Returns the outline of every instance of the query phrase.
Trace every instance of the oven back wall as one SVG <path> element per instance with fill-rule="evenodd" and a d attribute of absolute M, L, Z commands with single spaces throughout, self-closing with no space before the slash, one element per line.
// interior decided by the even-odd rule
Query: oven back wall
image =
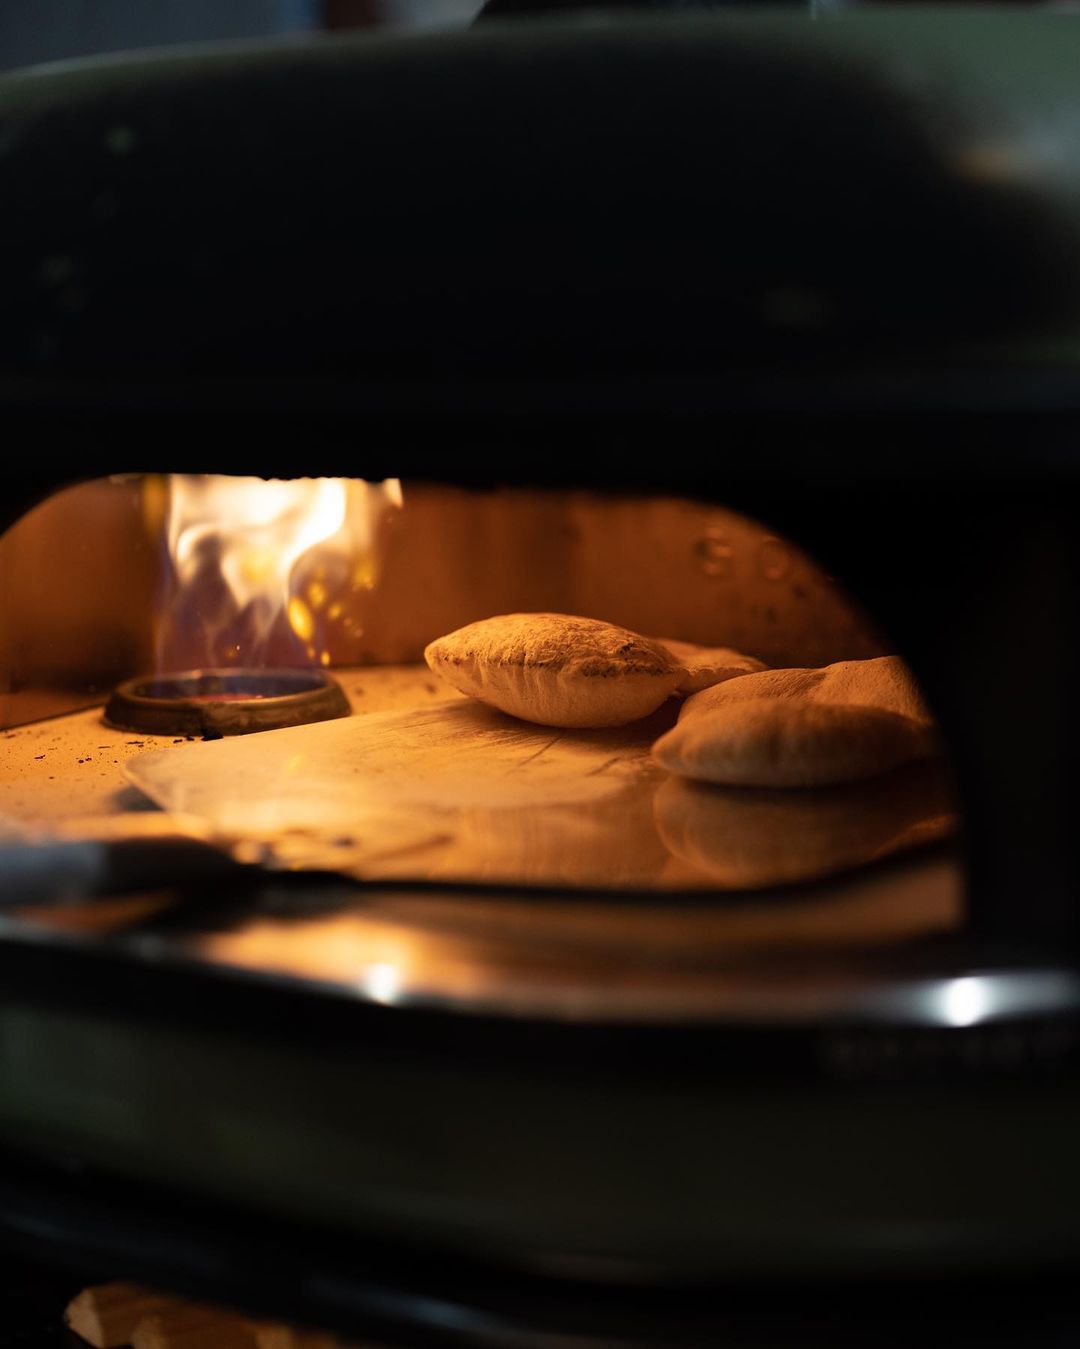
<path fill-rule="evenodd" d="M 404 509 L 389 533 L 380 584 L 365 602 L 363 659 L 381 663 L 421 660 L 424 646 L 435 637 L 471 621 L 514 610 L 548 610 L 601 618 L 649 635 L 738 647 L 771 665 L 816 664 L 880 654 L 882 643 L 824 573 L 792 543 L 776 538 L 767 528 L 725 508 L 678 499 L 511 491 L 480 495 L 448 488 L 406 484 Z M 354 663 L 347 653 L 333 652 L 335 663 Z"/>
<path fill-rule="evenodd" d="M 159 581 L 160 547 L 156 541 L 159 523 L 147 515 L 154 505 L 143 480 L 103 480 L 73 485 L 34 507 L 0 537 L 0 725 L 9 727 L 105 699 L 113 685 L 150 660 L 153 609 Z"/>

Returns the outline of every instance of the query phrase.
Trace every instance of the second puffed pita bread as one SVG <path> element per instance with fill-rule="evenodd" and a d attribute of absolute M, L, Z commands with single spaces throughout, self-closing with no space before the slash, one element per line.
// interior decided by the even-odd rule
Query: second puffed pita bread
<path fill-rule="evenodd" d="M 845 662 L 818 670 L 800 669 L 765 671 L 724 682 L 687 698 L 675 728 L 657 741 L 653 756 L 668 771 L 698 780 L 728 785 L 772 787 L 811 787 L 868 778 L 936 752 L 937 741 L 929 714 L 908 668 L 894 656 L 862 662 Z"/>
<path fill-rule="evenodd" d="M 903 716 L 924 725 L 931 725 L 932 718 L 912 673 L 903 661 L 894 655 L 863 660 L 839 662 L 822 668 L 795 668 L 764 670 L 733 683 L 726 682 L 689 697 L 680 711 L 680 719 L 733 702 L 760 698 L 779 699 L 796 699 L 823 705 L 874 707 Z"/>

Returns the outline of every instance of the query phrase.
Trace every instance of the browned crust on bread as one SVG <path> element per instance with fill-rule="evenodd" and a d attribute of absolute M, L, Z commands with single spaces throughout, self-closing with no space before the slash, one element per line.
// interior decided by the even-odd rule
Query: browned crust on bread
<path fill-rule="evenodd" d="M 648 715 L 674 693 L 685 671 L 662 645 L 623 628 L 591 619 L 551 613 L 516 613 L 475 622 L 433 642 L 425 650 L 426 663 L 460 691 L 484 701 L 512 715 L 541 724 L 581 729 L 625 724 Z"/>
<path fill-rule="evenodd" d="M 441 664 L 461 664 L 481 660 L 490 665 L 544 668 L 556 672 L 570 669 L 585 678 L 608 678 L 631 674 L 662 676 L 680 668 L 664 645 L 619 627 L 598 620 L 551 613 L 517 613 L 493 617 L 470 624 L 429 644 L 424 653 L 429 666 L 436 668 Z"/>

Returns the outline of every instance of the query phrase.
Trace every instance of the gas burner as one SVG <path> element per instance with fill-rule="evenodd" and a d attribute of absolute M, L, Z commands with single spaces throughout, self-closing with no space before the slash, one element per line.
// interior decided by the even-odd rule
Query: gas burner
<path fill-rule="evenodd" d="M 116 687 L 104 711 L 106 723 L 119 729 L 148 733 L 214 737 L 242 734 L 349 716 L 349 703 L 339 684 L 322 670 L 237 668 L 197 670 L 132 679 Z"/>

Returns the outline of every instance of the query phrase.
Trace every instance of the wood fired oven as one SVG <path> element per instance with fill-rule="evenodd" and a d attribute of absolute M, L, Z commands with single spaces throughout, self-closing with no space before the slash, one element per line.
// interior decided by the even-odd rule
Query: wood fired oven
<path fill-rule="evenodd" d="M 787 12 L 494 21 L 466 34 L 197 49 L 43 68 L 0 80 L 2 486 L 0 554 L 0 1235 L 11 1250 L 84 1280 L 127 1279 L 391 1345 L 861 1344 L 884 1299 L 896 1300 L 876 1343 L 925 1336 L 931 1289 L 948 1331 L 1061 1332 L 1077 1249 L 1075 705 L 1078 187 L 1075 21 L 1062 14 L 881 10 L 819 19 Z M 935 761 L 819 790 L 688 788 L 648 756 L 679 707 L 617 730 L 551 731 L 461 697 L 422 663 L 425 645 L 464 623 L 514 611 L 582 614 L 653 637 L 736 648 L 773 669 L 902 655 L 921 684 L 944 747 Z"/>

